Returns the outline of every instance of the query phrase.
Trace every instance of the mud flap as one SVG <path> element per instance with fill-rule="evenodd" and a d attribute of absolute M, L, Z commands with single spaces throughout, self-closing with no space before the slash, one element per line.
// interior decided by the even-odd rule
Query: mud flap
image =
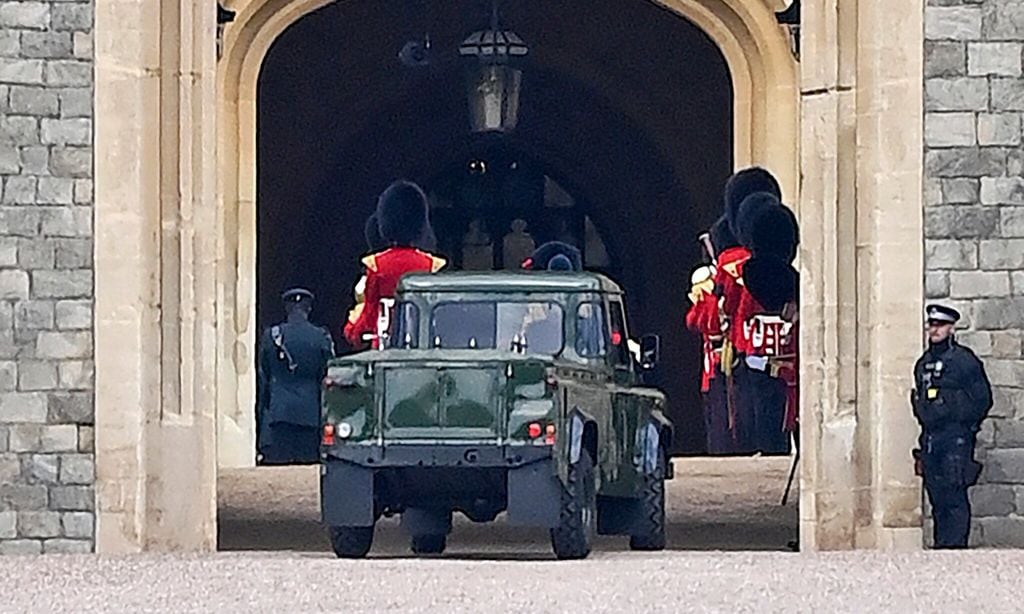
<path fill-rule="evenodd" d="M 507 506 L 508 520 L 510 525 L 552 528 L 557 526 L 559 521 L 562 486 L 555 473 L 552 460 L 544 460 L 512 469 L 508 472 L 507 493 Z"/>
<path fill-rule="evenodd" d="M 373 486 L 374 480 L 374 470 L 349 463 L 334 461 L 321 465 L 321 510 L 323 524 L 334 527 L 350 527 L 371 526 L 375 523 Z"/>

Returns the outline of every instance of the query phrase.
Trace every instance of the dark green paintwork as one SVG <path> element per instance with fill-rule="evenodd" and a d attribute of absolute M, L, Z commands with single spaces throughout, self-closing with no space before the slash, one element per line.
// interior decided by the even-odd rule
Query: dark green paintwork
<path fill-rule="evenodd" d="M 352 425 L 350 437 L 337 440 L 336 446 L 377 445 L 471 442 L 506 446 L 545 445 L 528 437 L 529 423 L 554 424 L 556 431 L 554 455 L 560 477 L 566 479 L 571 451 L 568 434 L 570 413 L 578 412 L 596 433 L 595 449 L 600 495 L 634 496 L 641 485 L 645 425 L 654 424 L 663 438 L 671 436 L 671 426 L 665 415 L 665 397 L 657 390 L 640 387 L 636 365 L 614 365 L 611 357 L 586 358 L 575 353 L 576 311 L 581 302 L 622 302 L 621 289 L 605 277 L 592 274 L 502 273 L 409 275 L 400 283 L 398 300 L 414 303 L 419 309 L 419 349 L 392 349 L 364 352 L 334 360 L 329 365 L 323 412 L 326 423 Z M 548 301 L 560 304 L 565 311 L 565 347 L 559 356 L 532 356 L 499 349 L 430 349 L 430 306 L 454 300 Z"/>

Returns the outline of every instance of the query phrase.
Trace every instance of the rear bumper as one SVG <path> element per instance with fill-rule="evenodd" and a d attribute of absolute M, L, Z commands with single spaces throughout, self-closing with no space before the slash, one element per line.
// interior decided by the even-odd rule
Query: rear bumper
<path fill-rule="evenodd" d="M 491 517 L 501 511 L 507 511 L 509 523 L 524 526 L 552 527 L 557 525 L 562 487 L 557 475 L 551 447 L 444 445 L 391 445 L 384 447 L 336 447 L 326 456 L 321 468 L 321 509 L 323 522 L 330 526 L 371 526 L 384 509 L 400 512 L 412 508 L 430 508 L 464 511 L 468 516 Z"/>
<path fill-rule="evenodd" d="M 513 446 L 460 444 L 409 444 L 336 446 L 325 450 L 327 462 L 340 461 L 371 468 L 398 467 L 518 467 L 552 457 L 552 447 L 546 446 L 517 445 Z"/>

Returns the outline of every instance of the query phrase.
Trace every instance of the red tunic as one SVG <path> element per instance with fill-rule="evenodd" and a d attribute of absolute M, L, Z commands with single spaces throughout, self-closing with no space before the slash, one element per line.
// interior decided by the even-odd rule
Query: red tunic
<path fill-rule="evenodd" d="M 784 431 L 789 432 L 794 432 L 798 426 L 799 420 L 799 369 L 798 334 L 799 328 L 798 323 L 794 323 L 787 338 L 787 351 L 792 357 L 791 362 L 779 370 L 778 376 L 787 383 L 787 396 L 786 411 L 784 421 Z"/>
<path fill-rule="evenodd" d="M 751 256 L 750 251 L 743 247 L 734 247 L 724 250 L 718 257 L 718 266 L 715 278 L 715 286 L 721 289 L 721 312 L 729 323 L 729 329 L 726 333 L 738 352 L 741 344 L 744 318 L 738 317 L 742 299 L 746 291 L 742 284 L 743 265 Z"/>
<path fill-rule="evenodd" d="M 344 330 L 345 339 L 354 347 L 362 345 L 362 338 L 364 334 L 376 332 L 381 299 L 394 298 L 398 283 L 403 275 L 414 272 L 438 272 L 446 263 L 444 259 L 411 247 L 394 247 L 366 257 L 362 261 L 366 268 L 366 283 L 364 307 L 356 320 L 347 323 Z"/>
<path fill-rule="evenodd" d="M 731 321 L 735 323 L 733 330 L 735 334 L 732 339 L 737 352 L 750 355 L 758 355 L 763 354 L 755 348 L 751 340 L 752 326 L 751 320 L 754 316 L 764 313 L 764 309 L 745 287 L 741 285 L 738 293 L 739 301 Z"/>
<path fill-rule="evenodd" d="M 692 331 L 701 335 L 703 343 L 703 359 L 701 392 L 708 392 L 720 355 L 716 351 L 711 337 L 721 336 L 720 321 L 717 300 L 714 294 L 703 292 L 697 302 L 691 307 L 686 316 L 686 325 Z"/>

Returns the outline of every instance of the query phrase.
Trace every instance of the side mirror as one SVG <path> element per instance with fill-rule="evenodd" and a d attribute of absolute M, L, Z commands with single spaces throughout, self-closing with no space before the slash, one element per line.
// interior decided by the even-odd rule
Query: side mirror
<path fill-rule="evenodd" d="M 640 365 L 643 370 L 652 370 L 656 365 L 660 358 L 660 336 L 653 334 L 645 335 L 641 338 L 640 349 Z"/>

